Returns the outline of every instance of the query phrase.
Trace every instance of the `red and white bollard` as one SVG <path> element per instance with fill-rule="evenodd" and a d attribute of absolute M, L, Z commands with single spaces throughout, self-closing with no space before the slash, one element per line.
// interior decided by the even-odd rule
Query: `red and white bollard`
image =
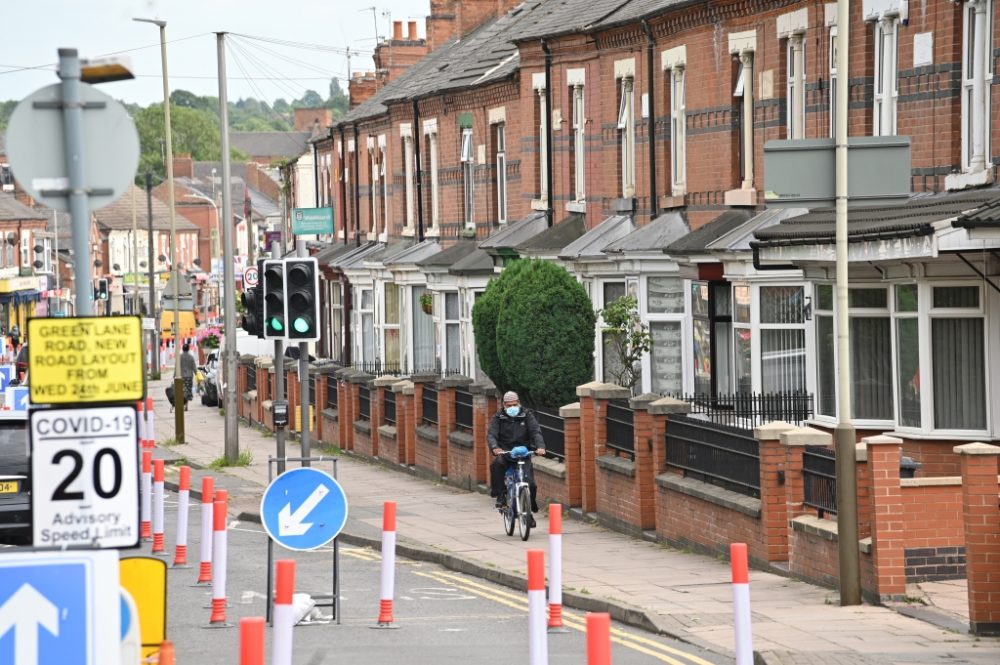
<path fill-rule="evenodd" d="M 383 522 L 381 572 L 381 585 L 380 608 L 378 620 L 378 627 L 389 627 L 393 621 L 394 574 L 396 535 L 396 502 L 392 501 L 384 501 Z"/>
<path fill-rule="evenodd" d="M 137 433 L 137 437 L 141 447 L 145 447 L 146 433 L 145 411 L 144 413 L 145 404 L 145 400 L 137 400 L 136 405 Z"/>
<path fill-rule="evenodd" d="M 212 541 L 214 521 L 213 517 L 214 507 L 214 479 L 210 476 L 202 476 L 201 502 L 201 533 L 199 575 L 196 585 L 207 585 L 212 583 Z"/>
<path fill-rule="evenodd" d="M 743 543 L 732 543 L 730 549 L 733 590 L 734 624 L 736 660 L 737 665 L 753 665 L 754 660 L 752 642 L 752 635 L 748 571 L 748 560 L 747 545 Z"/>
<path fill-rule="evenodd" d="M 187 553 L 187 541 L 190 486 L 190 466 L 184 465 L 179 468 L 178 512 L 177 521 L 177 533 L 174 559 L 172 567 L 177 568 L 188 568 Z"/>
<path fill-rule="evenodd" d="M 527 550 L 529 634 L 529 665 L 547 665 L 548 659 L 547 646 L 544 551 L 536 549 Z"/>
<path fill-rule="evenodd" d="M 214 529 L 213 533 L 212 582 L 212 595 L 210 625 L 216 627 L 230 627 L 230 624 L 226 623 L 226 614 L 227 538 L 227 499 L 220 490 L 216 495 L 213 510 Z"/>
<path fill-rule="evenodd" d="M 587 613 L 586 618 L 587 644 L 587 665 L 611 665 L 610 615 L 606 613 Z"/>
<path fill-rule="evenodd" d="M 240 632 L 239 665 L 264 665 L 265 637 L 265 622 L 263 617 L 245 617 L 240 620 Z"/>
<path fill-rule="evenodd" d="M 152 504 L 152 453 L 147 450 L 142 452 L 142 492 L 140 510 L 141 508 L 140 537 L 143 540 L 152 540 L 151 520 Z"/>
<path fill-rule="evenodd" d="M 558 502 L 549 505 L 549 547 L 548 628 L 550 632 L 567 632 L 562 621 L 562 598 L 561 594 L 562 574 L 562 506 Z"/>
<path fill-rule="evenodd" d="M 153 545 L 151 550 L 153 554 L 165 555 L 164 528 L 164 482 L 165 478 L 164 471 L 164 460 L 158 459 L 153 461 L 153 478 L 152 497 L 153 501 L 152 528 Z"/>
<path fill-rule="evenodd" d="M 295 560 L 286 559 L 276 561 L 276 582 L 277 586 L 274 604 L 272 643 L 272 665 L 292 665 L 294 613 L 293 599 L 295 576 Z"/>
<path fill-rule="evenodd" d="M 155 445 L 155 417 L 152 397 L 146 397 L 145 420 L 145 448 L 152 449 Z"/>

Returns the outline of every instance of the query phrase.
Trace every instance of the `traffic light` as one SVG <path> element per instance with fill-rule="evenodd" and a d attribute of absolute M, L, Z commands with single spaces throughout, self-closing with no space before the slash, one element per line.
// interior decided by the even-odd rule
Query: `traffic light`
<path fill-rule="evenodd" d="M 264 289 L 259 277 L 256 286 L 246 288 L 241 295 L 241 299 L 244 310 L 242 321 L 242 328 L 251 335 L 263 339 L 263 323 L 264 315 L 263 311 Z M 263 260 L 258 260 L 258 276 L 263 272 Z"/>
<path fill-rule="evenodd" d="M 319 288 L 318 263 L 315 258 L 287 258 L 285 263 L 288 337 L 289 341 L 319 341 Z"/>
<path fill-rule="evenodd" d="M 287 316 L 285 284 L 285 264 L 283 260 L 278 259 L 274 260 L 264 260 L 263 280 L 263 309 L 264 313 L 263 328 L 263 337 L 267 339 L 285 339 L 288 335 L 286 320 Z"/>
<path fill-rule="evenodd" d="M 109 298 L 109 284 L 107 279 L 103 278 L 98 280 L 97 299 L 101 301 L 107 301 Z"/>

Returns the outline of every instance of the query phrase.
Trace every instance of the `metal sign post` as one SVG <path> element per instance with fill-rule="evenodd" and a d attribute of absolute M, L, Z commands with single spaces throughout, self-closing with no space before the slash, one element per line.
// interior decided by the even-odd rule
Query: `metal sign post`
<path fill-rule="evenodd" d="M 266 617 L 269 624 L 272 620 L 273 605 L 274 555 L 273 549 L 275 541 L 284 547 L 298 551 L 312 551 L 332 541 L 332 586 L 330 595 L 313 595 L 317 607 L 330 607 L 335 621 L 340 625 L 339 566 L 339 542 L 337 537 L 346 523 L 348 508 L 346 496 L 336 479 L 337 461 L 336 457 L 322 456 L 310 458 L 297 457 L 281 459 L 269 457 L 268 462 L 269 485 L 261 501 L 261 522 L 269 536 L 268 549 L 266 599 Z M 273 465 L 297 462 L 304 465 L 308 462 L 331 463 L 331 474 L 306 466 L 281 473 L 276 478 L 273 474 Z"/>

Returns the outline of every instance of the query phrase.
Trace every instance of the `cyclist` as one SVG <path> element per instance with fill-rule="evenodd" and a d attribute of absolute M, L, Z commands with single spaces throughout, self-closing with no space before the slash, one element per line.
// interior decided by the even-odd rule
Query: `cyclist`
<path fill-rule="evenodd" d="M 504 454 L 517 445 L 525 445 L 539 455 L 545 455 L 544 443 L 539 425 L 533 413 L 521 406 L 517 392 L 509 391 L 502 396 L 503 407 L 493 416 L 487 434 L 487 443 L 493 457 L 490 467 L 491 496 L 496 497 L 496 508 L 502 507 L 506 503 L 504 476 L 507 468 L 515 463 L 510 457 Z M 530 485 L 532 512 L 538 512 L 536 496 L 537 490 L 529 458 L 526 468 L 527 479 Z M 530 524 L 534 527 L 534 519 L 532 515 Z"/>

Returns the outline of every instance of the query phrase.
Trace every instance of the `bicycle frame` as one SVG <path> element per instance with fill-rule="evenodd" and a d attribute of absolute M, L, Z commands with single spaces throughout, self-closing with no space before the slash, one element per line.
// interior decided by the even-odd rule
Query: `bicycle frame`
<path fill-rule="evenodd" d="M 518 466 L 508 468 L 505 475 L 505 482 L 507 491 L 508 505 L 515 509 L 515 515 L 520 515 L 522 511 L 520 504 L 520 489 L 523 487 L 529 487 L 529 483 L 525 480 L 524 473 L 525 458 L 520 458 L 516 460 Z M 530 505 L 528 509 L 530 512 Z"/>

